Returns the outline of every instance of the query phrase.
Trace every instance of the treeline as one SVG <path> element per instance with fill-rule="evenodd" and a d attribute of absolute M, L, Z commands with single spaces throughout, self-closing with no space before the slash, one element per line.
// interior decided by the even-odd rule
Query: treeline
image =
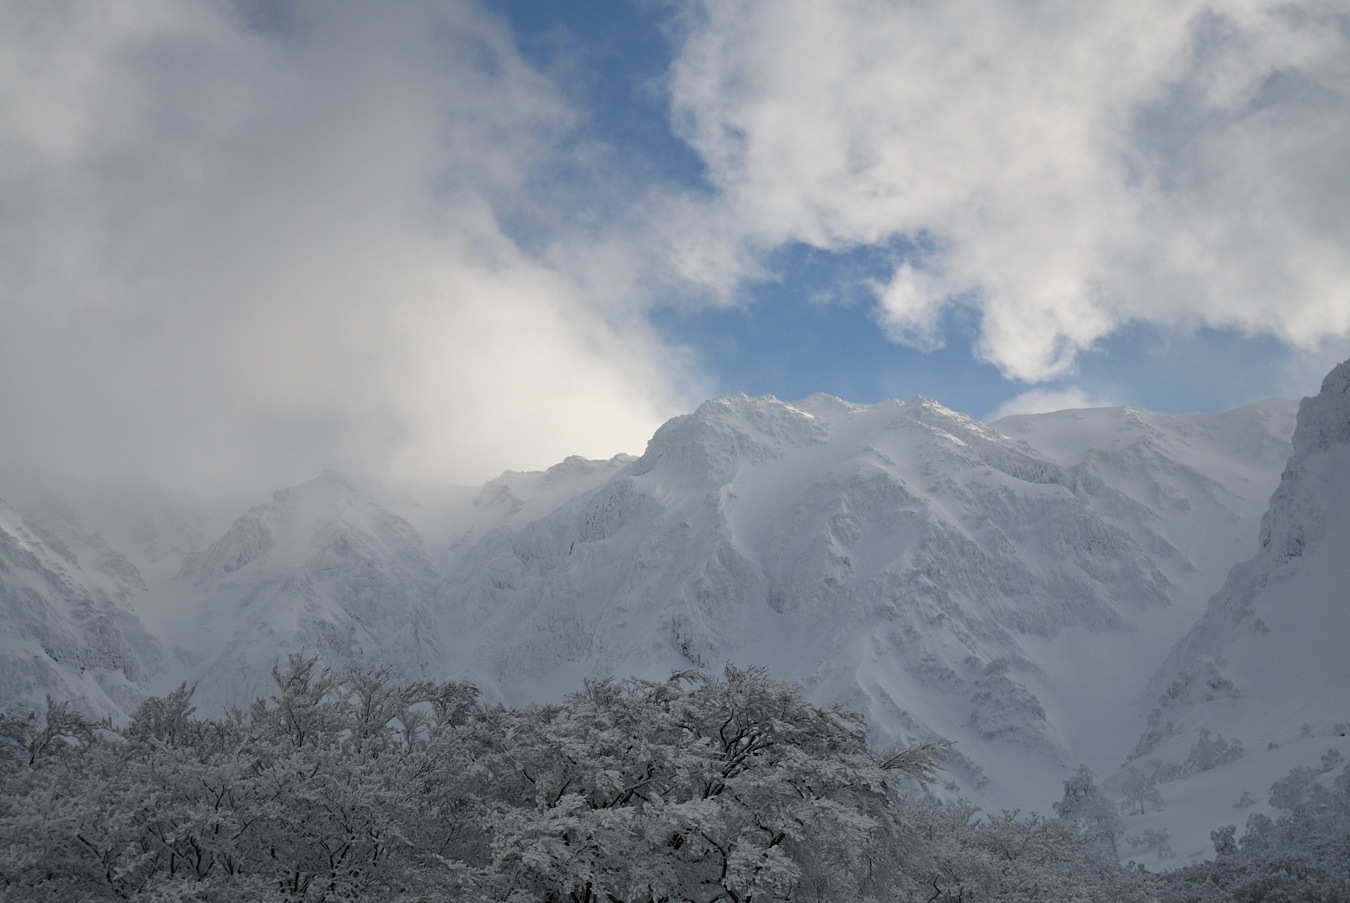
<path fill-rule="evenodd" d="M 1323 757 L 1321 770 L 1298 766 L 1270 787 L 1269 802 L 1281 814 L 1275 819 L 1260 813 L 1250 814 L 1240 840 L 1235 826 L 1226 826 L 1211 833 L 1216 859 L 1165 874 L 1169 900 L 1190 903 L 1350 903 L 1350 772 L 1343 768 L 1328 789 L 1317 778 L 1341 764 L 1339 754 L 1333 750 Z"/>
<path fill-rule="evenodd" d="M 89 723 L 58 703 L 41 716 L 0 718 L 0 900 L 7 901 L 570 901 L 601 903 L 826 900 L 1000 901 L 1225 899 L 1230 887 L 1248 887 L 1258 842 L 1226 836 L 1215 871 L 1161 878 L 1103 857 L 1099 824 L 1080 818 L 1087 804 L 1060 805 L 1062 818 L 982 816 L 970 806 L 936 803 L 912 791 L 932 777 L 945 749 L 934 743 L 878 754 L 869 748 L 859 715 L 809 705 L 795 686 L 767 679 L 761 671 L 728 669 L 721 678 L 682 672 L 665 681 L 597 681 L 562 705 L 515 710 L 481 704 L 474 687 L 460 683 L 396 685 L 375 671 L 339 678 L 310 659 L 295 658 L 275 673 L 277 693 L 219 720 L 196 718 L 188 687 L 144 703 L 125 727 Z M 1274 822 L 1261 834 L 1264 851 L 1284 843 Z M 1300 792 L 1326 810 L 1326 800 L 1299 784 Z M 1335 790 L 1344 811 L 1344 776 Z"/>

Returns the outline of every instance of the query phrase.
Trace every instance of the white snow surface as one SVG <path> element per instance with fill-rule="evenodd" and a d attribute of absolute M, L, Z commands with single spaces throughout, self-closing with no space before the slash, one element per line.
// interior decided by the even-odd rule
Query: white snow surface
<path fill-rule="evenodd" d="M 1328 374 L 1318 395 L 1301 401 L 1293 441 L 1293 452 L 1262 519 L 1254 555 L 1234 567 L 1193 628 L 1179 639 L 1151 680 L 1140 705 L 1157 710 L 1161 729 L 1153 746 L 1139 756 L 1134 767 L 1145 767 L 1152 758 L 1172 765 L 1183 761 L 1201 731 L 1243 743 L 1243 757 L 1212 770 L 1228 783 L 1228 807 L 1213 795 L 1198 794 L 1193 806 L 1194 833 L 1174 835 L 1188 848 L 1203 847 L 1209 836 L 1203 824 L 1243 824 L 1247 813 L 1233 813 L 1231 803 L 1245 790 L 1262 803 L 1269 784 L 1296 765 L 1318 768 L 1320 754 L 1333 748 L 1350 757 L 1350 563 L 1350 361 Z M 1177 784 L 1220 779 L 1206 772 L 1182 778 Z"/>
<path fill-rule="evenodd" d="M 0 701 L 7 710 L 42 710 L 48 697 L 65 700 L 94 717 L 121 716 L 144 697 L 144 687 L 163 666 L 162 648 L 140 620 L 136 605 L 147 597 L 147 587 L 138 569 L 97 534 L 83 533 L 69 508 L 47 495 L 35 501 L 31 518 L 0 500 L 0 684 Z"/>
<path fill-rule="evenodd" d="M 210 715 L 268 689 L 270 666 L 290 652 L 318 653 L 330 666 L 386 666 L 400 679 L 460 677 L 511 704 L 557 701 L 596 675 L 666 677 L 673 669 L 763 665 L 772 677 L 801 682 L 815 702 L 840 702 L 867 714 L 878 745 L 942 736 L 957 742 L 942 793 L 970 795 L 988 808 L 1048 809 L 1076 764 L 1111 775 L 1143 729 L 1149 678 L 1177 640 L 1197 623 L 1228 568 L 1257 552 L 1259 521 L 1290 452 L 1295 403 L 1277 399 L 1214 415 L 1166 415 L 1118 407 L 1011 417 L 987 426 L 923 398 L 858 406 L 824 395 L 793 402 L 729 395 L 661 426 L 640 458 L 569 459 L 543 473 L 508 473 L 477 490 L 357 486 L 330 471 L 220 522 L 218 506 L 161 493 L 72 490 L 70 520 L 100 530 L 140 582 L 94 570 L 61 565 L 77 591 L 63 596 L 44 572 L 0 558 L 6 626 L 0 704 L 16 709 L 51 691 L 101 712 L 125 713 L 141 695 L 196 681 L 199 710 Z M 40 636 L 53 611 L 68 613 L 81 592 L 114 607 L 135 662 L 88 677 Z M 0 541 L 51 514 L 18 500 L 0 518 Z M 62 557 L 52 546 L 41 546 L 43 568 Z M 29 527 L 24 550 L 44 541 Z M 23 678 L 40 661 L 44 676 Z"/>

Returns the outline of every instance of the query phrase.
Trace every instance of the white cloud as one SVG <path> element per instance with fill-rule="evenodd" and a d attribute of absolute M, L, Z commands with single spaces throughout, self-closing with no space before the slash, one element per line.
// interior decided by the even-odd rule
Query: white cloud
<path fill-rule="evenodd" d="M 981 313 L 980 353 L 1009 376 L 1036 382 L 1072 371 L 1077 354 L 1128 322 L 1265 332 L 1301 348 L 1350 332 L 1350 184 L 1343 173 L 1350 146 L 1350 18 L 1342 5 L 1316 0 L 1107 0 L 1095 3 L 892 0 L 778 0 L 762 2 L 690 4 L 670 85 L 678 129 L 707 162 L 718 196 L 701 218 L 702 233 L 723 236 L 683 261 L 694 278 L 744 279 L 747 269 L 708 262 L 737 260 L 726 235 L 751 254 L 795 240 L 832 250 L 911 239 L 928 253 L 877 288 L 882 321 L 898 341 L 925 346 L 938 342 L 942 311 L 953 303 L 970 304 Z"/>
<path fill-rule="evenodd" d="M 942 347 L 943 342 L 939 326 L 946 289 L 941 280 L 930 273 L 915 269 L 910 263 L 903 263 L 894 270 L 889 282 L 874 287 L 880 310 L 880 321 L 888 337 L 894 342 L 927 351 Z"/>
<path fill-rule="evenodd" d="M 688 403 L 679 390 L 683 367 L 618 297 L 623 285 L 589 280 L 523 254 L 498 225 L 498 212 L 525 204 L 536 169 L 548 160 L 575 116 L 558 93 L 519 57 L 502 25 L 469 0 L 384 6 L 345 2 L 271 7 L 293 17 L 262 30 L 238 18 L 236 7 L 208 0 L 75 0 L 0 7 L 0 303 L 0 420 L 6 424 L 2 456 L 88 472 L 131 471 L 180 484 L 226 488 L 305 479 L 324 466 L 403 478 L 470 483 L 511 467 L 542 467 L 573 453 L 601 456 L 640 449 L 656 424 Z"/>
<path fill-rule="evenodd" d="M 1069 387 L 1063 389 L 1055 390 L 1036 388 L 1022 393 L 1002 405 L 985 419 L 989 423 L 1003 417 L 1012 415 L 1045 413 L 1073 409 L 1114 406 L 1119 403 L 1106 398 L 1089 393 L 1078 387 Z"/>

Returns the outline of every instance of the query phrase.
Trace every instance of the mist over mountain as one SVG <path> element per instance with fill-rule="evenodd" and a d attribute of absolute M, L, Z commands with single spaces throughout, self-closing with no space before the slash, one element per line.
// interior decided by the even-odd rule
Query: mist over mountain
<path fill-rule="evenodd" d="M 383 666 L 398 680 L 466 678 L 505 703 L 557 702 L 594 676 L 665 678 L 673 670 L 755 665 L 802 686 L 813 703 L 841 702 L 865 715 L 877 745 L 942 738 L 956 742 L 938 794 L 971 796 L 984 806 L 1046 810 L 1077 765 L 1088 764 L 1120 796 L 1130 769 L 1161 768 L 1168 808 L 1127 818 L 1127 829 L 1172 826 L 1191 843 L 1183 812 L 1204 809 L 1209 829 L 1244 788 L 1256 793 L 1313 751 L 1298 741 L 1304 720 L 1318 743 L 1347 721 L 1344 662 L 1350 370 L 1342 364 L 1314 400 L 1260 402 L 1219 414 L 1163 414 L 1113 407 L 1008 417 L 987 426 L 925 398 L 858 406 L 821 394 L 793 403 L 741 396 L 718 397 L 659 428 L 641 457 L 570 458 L 543 472 L 507 473 L 476 490 L 361 485 L 330 471 L 264 499 L 201 500 L 160 490 L 46 478 L 0 482 L 0 593 L 4 630 L 0 701 L 9 710 L 37 707 L 48 694 L 95 714 L 122 717 L 145 695 L 196 682 L 198 707 L 212 715 L 267 691 L 272 664 L 292 653 L 316 654 L 336 669 Z M 1246 756 L 1200 774 L 1182 768 L 1201 732 L 1241 740 Z"/>
<path fill-rule="evenodd" d="M 122 715 L 138 703 L 151 679 L 166 666 L 162 648 L 138 616 L 135 603 L 149 592 L 137 568 L 98 534 L 83 533 L 69 509 L 52 496 L 39 501 L 29 518 L 0 501 L 0 612 L 5 626 L 0 636 L 0 697 L 7 709 L 40 707 L 47 695 L 68 701 L 95 715 Z"/>

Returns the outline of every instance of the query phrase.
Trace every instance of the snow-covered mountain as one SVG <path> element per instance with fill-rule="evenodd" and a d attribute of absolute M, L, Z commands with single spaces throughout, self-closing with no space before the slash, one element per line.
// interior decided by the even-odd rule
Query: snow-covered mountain
<path fill-rule="evenodd" d="M 987 805 L 1045 809 L 1079 761 L 1104 774 L 1118 765 L 1144 726 L 1146 681 L 1173 643 L 1198 621 L 1223 572 L 1256 550 L 1258 523 L 1291 449 L 1295 403 L 1272 400 L 1216 415 L 1159 415 L 1121 407 L 1009 418 L 987 426 L 924 399 L 856 406 L 824 395 L 794 402 L 736 396 L 715 399 L 658 429 L 642 457 L 565 461 L 542 473 L 508 473 L 475 492 L 359 487 L 331 472 L 222 519 L 220 506 L 146 491 L 75 491 L 79 522 L 92 524 L 127 565 L 122 583 L 92 568 L 98 554 L 61 539 L 85 570 L 78 572 L 44 536 L 28 527 L 21 548 L 83 588 L 63 596 L 55 577 L 9 564 L 1 574 L 7 649 L 41 662 L 44 676 L 24 684 L 16 667 L 0 670 L 0 704 L 22 707 L 45 692 L 70 695 L 98 711 L 124 712 L 139 695 L 197 681 L 200 710 L 211 713 L 267 689 L 271 664 L 291 652 L 318 653 L 332 666 L 382 665 L 401 679 L 463 676 L 508 703 L 557 700 L 597 674 L 666 676 L 672 669 L 762 665 L 775 677 L 800 681 L 816 702 L 841 701 L 868 714 L 878 743 L 939 736 L 957 741 L 950 791 L 974 794 Z M 79 607 L 80 592 L 117 613 L 134 664 L 98 680 L 52 670 L 46 623 Z M 49 515 L 27 499 L 7 516 L 16 525 Z M 97 701 L 78 689 L 76 677 L 120 689 Z"/>
<path fill-rule="evenodd" d="M 1316 720 L 1350 713 L 1350 609 L 1350 423 L 1350 361 L 1328 374 L 1318 395 L 1302 401 L 1293 438 L 1293 452 L 1261 522 L 1257 554 L 1233 568 L 1219 592 L 1210 600 L 1202 620 L 1178 642 L 1150 684 L 1150 691 L 1164 697 L 1167 715 L 1202 711 L 1242 713 L 1231 722 L 1256 726 L 1277 709 L 1274 725 L 1299 727 L 1296 717 L 1302 712 Z M 1200 673 L 1209 673 L 1222 687 L 1193 688 Z M 1179 693 L 1166 693 L 1178 678 L 1186 687 Z M 1219 700 L 1240 698 L 1250 701 L 1235 707 Z"/>
<path fill-rule="evenodd" d="M 36 498 L 28 516 L 0 501 L 0 650 L 0 696 L 6 708 L 43 709 L 47 697 L 67 701 L 96 716 L 123 714 L 142 699 L 147 685 L 163 667 L 162 648 L 142 623 L 136 606 L 146 599 L 147 588 L 138 568 L 97 534 L 84 532 L 72 511 L 53 496 Z"/>
<path fill-rule="evenodd" d="M 1142 702 L 1150 711 L 1149 727 L 1136 745 L 1131 767 L 1141 772 L 1182 773 L 1159 786 L 1167 804 L 1150 821 L 1168 822 L 1168 807 L 1186 807 L 1194 815 L 1173 829 L 1179 853 L 1205 847 L 1208 827 L 1225 822 L 1241 825 L 1249 813 L 1232 810 L 1245 791 L 1253 798 L 1252 811 L 1266 811 L 1265 788 L 1295 765 L 1329 770 L 1342 757 L 1350 757 L 1350 535 L 1350 361 L 1328 374 L 1318 395 L 1301 401 L 1293 441 L 1293 452 L 1261 523 L 1253 556 L 1233 568 L 1197 623 L 1177 642 L 1151 680 Z M 1203 732 L 1209 744 L 1225 744 L 1206 762 L 1197 762 L 1194 752 Z M 1240 756 L 1231 749 L 1233 741 L 1240 743 Z"/>
<path fill-rule="evenodd" d="M 772 675 L 801 682 L 818 701 L 841 701 L 866 713 L 881 742 L 939 736 L 957 740 L 956 785 L 997 805 L 1043 805 L 1057 794 L 1066 768 L 1086 758 L 1096 767 L 1111 767 L 1138 726 L 1130 717 L 1102 719 L 1103 712 L 1130 712 L 1148 674 L 1176 636 L 1196 620 L 1212 587 L 1202 573 L 1221 573 L 1243 552 L 1287 451 L 1293 403 L 1271 402 L 1223 415 L 1166 417 L 1122 408 L 1009 420 L 992 429 L 925 399 L 858 407 L 822 395 L 792 404 L 737 396 L 716 399 L 660 428 L 639 460 L 595 466 L 595 488 L 541 505 L 537 480 L 501 479 L 483 498 L 501 518 L 461 548 L 439 602 L 461 673 L 518 701 L 555 697 L 590 674 L 662 675 L 677 667 L 717 668 L 725 661 L 766 666 Z"/>
<path fill-rule="evenodd" d="M 445 655 L 429 608 L 438 578 L 416 530 L 401 517 L 361 497 L 352 485 L 330 470 L 310 482 L 275 493 L 272 500 L 251 509 L 205 550 L 187 555 L 167 591 L 180 598 L 195 601 L 168 617 L 164 628 L 180 658 L 190 664 L 189 676 L 200 682 L 196 699 L 207 710 L 244 702 L 271 689 L 270 666 L 292 653 L 316 654 L 337 671 L 368 664 L 388 667 L 396 680 L 415 680 L 444 669 Z"/>

